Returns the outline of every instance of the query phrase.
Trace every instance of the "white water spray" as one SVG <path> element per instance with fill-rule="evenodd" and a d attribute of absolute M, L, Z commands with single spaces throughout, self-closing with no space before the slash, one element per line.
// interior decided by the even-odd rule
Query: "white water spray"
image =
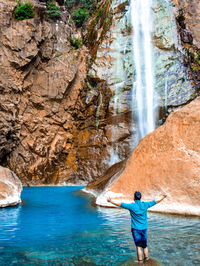
<path fill-rule="evenodd" d="M 152 0 L 131 0 L 131 18 L 133 29 L 133 39 L 132 37 L 134 52 L 134 59 L 136 71 L 136 81 L 134 85 L 136 92 L 137 111 L 138 127 L 138 138 L 141 139 L 146 135 L 154 130 L 155 126 L 154 103 L 154 80 L 152 58 L 152 42 L 151 38 L 152 26 L 152 17 L 151 12 L 152 4 Z"/>

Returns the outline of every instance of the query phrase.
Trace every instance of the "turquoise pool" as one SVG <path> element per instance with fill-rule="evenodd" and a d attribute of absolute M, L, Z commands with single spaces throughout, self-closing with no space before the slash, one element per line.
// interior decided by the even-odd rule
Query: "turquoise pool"
<path fill-rule="evenodd" d="M 82 187 L 33 187 L 29 188 L 24 188 L 22 195 L 22 205 L 15 207 L 0 209 L 0 265 L 118 265 L 132 257 L 136 258 L 136 254 L 130 231 L 130 221 L 129 214 L 126 210 L 120 209 L 112 209 L 96 207 L 91 207 L 91 198 L 79 191 Z M 196 218 L 188 218 L 177 216 L 172 216 L 149 213 L 149 246 L 150 256 L 154 258 L 163 265 L 200 265 L 200 219 Z"/>

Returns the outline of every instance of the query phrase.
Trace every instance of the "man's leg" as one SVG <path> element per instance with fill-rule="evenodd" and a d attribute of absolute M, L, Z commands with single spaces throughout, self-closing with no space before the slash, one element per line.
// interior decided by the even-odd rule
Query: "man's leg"
<path fill-rule="evenodd" d="M 150 259 L 148 257 L 148 247 L 147 247 L 143 249 L 144 257 L 145 261 L 146 260 Z"/>
<path fill-rule="evenodd" d="M 148 254 L 147 239 L 147 229 L 143 230 L 142 231 L 142 244 L 144 256 L 144 260 L 148 260 L 149 258 L 148 259 Z"/>
<path fill-rule="evenodd" d="M 142 248 L 137 246 L 136 247 L 138 260 L 139 262 L 143 262 L 142 252 Z"/>

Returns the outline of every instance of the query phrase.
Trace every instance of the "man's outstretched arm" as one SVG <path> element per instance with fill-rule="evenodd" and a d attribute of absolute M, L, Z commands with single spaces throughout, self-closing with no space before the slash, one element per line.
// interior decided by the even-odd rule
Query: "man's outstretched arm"
<path fill-rule="evenodd" d="M 119 207 L 121 207 L 121 202 L 117 202 L 114 200 L 110 198 L 108 198 L 107 201 Z"/>
<path fill-rule="evenodd" d="M 166 193 L 165 195 L 162 195 L 162 197 L 160 199 L 156 200 L 157 205 L 159 203 L 167 197 Z"/>

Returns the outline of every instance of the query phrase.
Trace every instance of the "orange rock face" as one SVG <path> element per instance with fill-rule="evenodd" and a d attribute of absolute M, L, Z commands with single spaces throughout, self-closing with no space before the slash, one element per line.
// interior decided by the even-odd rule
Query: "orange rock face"
<path fill-rule="evenodd" d="M 20 181 L 16 175 L 11 171 L 7 168 L 1 167 L 0 165 L 0 207 L 3 207 L 16 205 L 20 203 L 21 201 L 20 197 L 22 190 L 22 185 Z"/>
<path fill-rule="evenodd" d="M 139 144 L 128 161 L 125 170 L 117 180 L 109 187 L 109 191 L 116 193 L 120 193 L 128 197 L 132 197 L 135 191 L 141 191 L 145 199 L 153 199 L 157 197 L 162 193 L 167 193 L 168 198 L 161 203 L 155 206 L 155 211 L 162 211 L 167 212 L 200 215 L 200 142 L 199 138 L 200 128 L 200 98 L 198 98 L 186 106 L 172 113 L 167 120 L 165 124 L 141 140 Z"/>

